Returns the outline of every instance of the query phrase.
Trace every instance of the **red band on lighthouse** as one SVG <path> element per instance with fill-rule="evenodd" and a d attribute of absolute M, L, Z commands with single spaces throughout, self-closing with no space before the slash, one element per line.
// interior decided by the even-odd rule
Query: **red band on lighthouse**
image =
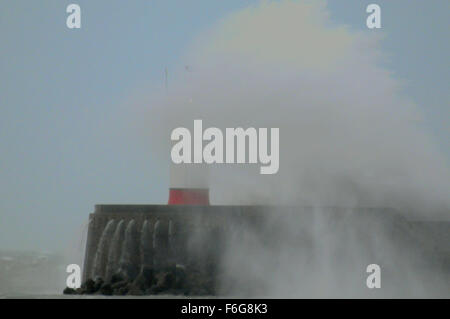
<path fill-rule="evenodd" d="M 169 193 L 169 197 L 168 204 L 171 205 L 209 205 L 209 189 L 192 189 L 186 188 L 188 189 L 171 188 Z"/>
<path fill-rule="evenodd" d="M 175 164 L 171 163 L 170 168 L 170 187 L 168 205 L 210 205 L 209 196 L 209 189 L 207 179 L 207 169 L 206 165 L 198 164 Z"/>

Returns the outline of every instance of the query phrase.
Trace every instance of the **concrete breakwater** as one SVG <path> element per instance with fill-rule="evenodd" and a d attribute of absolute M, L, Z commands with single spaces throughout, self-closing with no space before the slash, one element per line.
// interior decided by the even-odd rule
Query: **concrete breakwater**
<path fill-rule="evenodd" d="M 351 244 L 357 243 L 363 254 L 357 255 L 362 270 L 366 265 L 380 259 L 376 251 L 372 251 L 381 236 L 386 240 L 386 246 L 395 253 L 410 249 L 412 253 L 407 257 L 410 263 L 423 263 L 439 269 L 447 279 L 450 273 L 450 248 L 447 237 L 450 232 L 450 222 L 423 222 L 410 220 L 403 215 L 391 209 L 371 208 L 335 208 L 248 206 L 192 206 L 170 205 L 97 205 L 94 213 L 90 215 L 88 235 L 83 272 L 83 286 L 77 290 L 66 289 L 65 293 L 120 295 L 180 294 L 185 295 L 227 295 L 227 286 L 241 285 L 239 290 L 244 292 L 246 288 L 251 287 L 247 295 L 258 294 L 258 291 L 268 291 L 259 283 L 250 283 L 253 270 L 244 269 L 258 263 L 261 256 L 254 257 L 253 252 L 263 246 L 263 254 L 269 255 L 289 247 L 289 253 L 301 253 L 314 267 L 322 239 L 328 236 L 338 250 L 332 254 L 345 256 L 350 248 L 346 239 L 350 233 L 355 239 Z M 315 230 L 318 226 L 324 228 L 324 220 L 328 228 L 323 234 Z M 236 259 L 233 266 L 222 259 L 230 257 Z M 354 265 L 346 265 L 347 258 L 342 257 L 345 267 Z M 256 249 L 252 241 L 259 243 Z M 242 259 L 247 260 L 240 265 Z M 252 234 L 249 241 L 248 233 Z"/>
<path fill-rule="evenodd" d="M 215 294 L 215 275 L 217 266 L 224 243 L 223 237 L 231 228 L 231 221 L 240 220 L 256 221 L 267 208 L 252 206 L 206 206 L 152 205 L 96 205 L 96 211 L 90 216 L 83 274 L 84 286 L 77 292 L 84 293 L 98 292 L 102 285 L 109 284 L 101 293 L 110 294 L 125 294 L 130 292 L 137 295 L 164 292 L 183 294 Z M 76 293 L 67 289 L 65 293 Z"/>

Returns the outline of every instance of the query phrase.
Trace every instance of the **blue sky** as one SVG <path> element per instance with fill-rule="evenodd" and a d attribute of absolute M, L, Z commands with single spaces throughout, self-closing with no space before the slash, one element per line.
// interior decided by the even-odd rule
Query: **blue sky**
<path fill-rule="evenodd" d="M 70 30 L 65 26 L 67 1 L 42 0 L 38 1 L 2 0 L 0 6 L 0 248 L 43 249 L 57 249 L 64 245 L 58 238 L 77 238 L 76 229 L 84 223 L 96 203 L 163 203 L 167 200 L 168 164 L 157 160 L 149 147 L 143 149 L 142 143 L 130 140 L 127 132 L 132 130 L 133 123 L 121 118 L 123 103 L 135 90 L 146 85 L 161 85 L 165 66 L 172 71 L 195 37 L 225 16 L 258 1 L 160 1 L 134 0 L 126 2 L 119 0 L 73 1 L 82 7 L 82 29 Z M 396 77 L 404 81 L 405 91 L 421 108 L 425 116 L 424 125 L 432 132 L 441 150 L 450 158 L 449 105 L 449 43 L 448 39 L 450 2 L 446 0 L 423 1 L 417 0 L 376 1 L 382 7 L 382 50 L 387 55 L 386 64 Z M 364 32 L 379 32 L 365 28 L 366 5 L 375 1 L 344 1 L 330 0 L 328 5 L 333 21 Z"/>

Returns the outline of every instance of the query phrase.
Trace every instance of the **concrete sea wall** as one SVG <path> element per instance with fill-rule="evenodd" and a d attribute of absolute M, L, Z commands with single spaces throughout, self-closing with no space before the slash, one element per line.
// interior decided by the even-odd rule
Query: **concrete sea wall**
<path fill-rule="evenodd" d="M 96 205 L 95 210 L 89 217 L 89 226 L 83 271 L 84 286 L 80 293 L 92 293 L 99 291 L 104 294 L 155 294 L 160 292 L 191 295 L 204 294 L 219 294 L 216 290 L 216 278 L 221 276 L 218 268 L 229 237 L 244 238 L 241 232 L 252 232 L 268 247 L 287 244 L 292 238 L 292 244 L 297 246 L 297 240 L 304 242 L 312 242 L 305 233 L 310 233 L 319 220 L 325 219 L 339 233 L 355 232 L 361 236 L 360 242 L 368 247 L 377 234 L 373 229 L 381 229 L 392 246 L 411 249 L 421 259 L 429 260 L 450 276 L 450 222 L 428 222 L 411 220 L 395 210 L 382 208 L 353 208 L 323 207 L 319 209 L 310 207 L 240 206 L 192 206 L 170 205 Z M 288 223 L 295 223 L 295 236 L 282 236 Z M 308 243 L 301 249 L 308 249 Z"/>

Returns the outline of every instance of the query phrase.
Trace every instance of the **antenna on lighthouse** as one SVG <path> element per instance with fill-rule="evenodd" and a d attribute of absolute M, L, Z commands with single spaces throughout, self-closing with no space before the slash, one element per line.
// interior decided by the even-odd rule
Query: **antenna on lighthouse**
<path fill-rule="evenodd" d="M 165 67 L 164 72 L 164 86 L 165 84 L 166 95 L 168 92 L 168 71 L 167 67 Z"/>
<path fill-rule="evenodd" d="M 186 76 L 185 77 L 188 82 L 191 80 L 191 76 L 192 70 L 190 66 L 189 65 L 185 65 L 184 70 L 185 68 L 186 74 L 185 72 Z M 191 95 L 188 100 L 189 103 L 192 103 L 193 101 L 193 99 Z"/>

